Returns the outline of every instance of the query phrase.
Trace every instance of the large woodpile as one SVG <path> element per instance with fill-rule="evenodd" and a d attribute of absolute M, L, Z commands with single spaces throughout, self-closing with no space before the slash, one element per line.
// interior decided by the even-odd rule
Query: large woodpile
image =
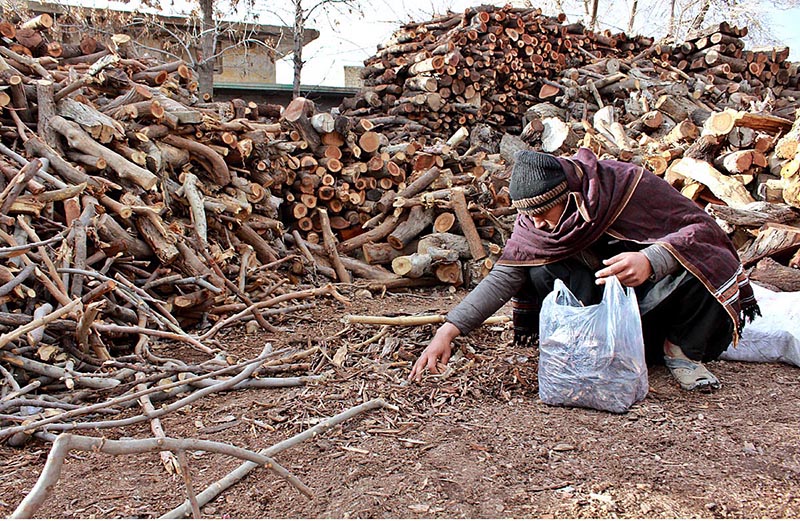
<path fill-rule="evenodd" d="M 373 290 L 435 284 L 470 285 L 490 271 L 513 225 L 507 189 L 512 152 L 527 147 L 565 155 L 584 145 L 601 155 L 641 163 L 708 208 L 729 229 L 755 279 L 786 290 L 798 289 L 800 160 L 796 65 L 786 61 L 783 49 L 747 52 L 739 42 L 744 30 L 720 26 L 681 45 L 652 45 L 648 38 L 592 32 L 533 10 L 485 7 L 405 27 L 366 64 L 367 88 L 336 111 L 320 113 L 311 101 L 300 97 L 285 107 L 242 101 L 200 103 L 194 76 L 183 62 L 164 63 L 139 52 L 129 36 L 84 37 L 78 42 L 54 41 L 46 15 L 17 24 L 0 23 L 1 184 L 0 195 L 0 353 L 4 396 L 23 397 L 4 406 L 4 421 L 42 421 L 43 407 L 23 398 L 36 389 L 61 397 L 47 407 L 71 408 L 85 397 L 72 389 L 84 387 L 125 394 L 146 369 L 151 382 L 171 377 L 175 387 L 192 388 L 176 375 L 191 372 L 200 386 L 206 376 L 241 370 L 214 350 L 215 335 L 236 323 L 278 332 L 277 316 L 308 308 L 318 297 L 344 298 L 330 282 L 358 282 Z M 263 372 L 303 372 L 285 385 L 306 383 L 314 350 L 265 354 L 269 362 Z M 210 358 L 192 366 L 153 354 L 151 338 L 181 340 Z M 3 423 L 0 438 L 25 434 L 13 423 Z M 162 387 L 152 387 L 164 401 L 175 397 Z"/>
<path fill-rule="evenodd" d="M 580 24 L 564 24 L 565 16 L 545 17 L 539 9 L 494 8 L 483 6 L 468 9 L 462 14 L 448 16 L 427 22 L 407 24 L 379 49 L 377 54 L 366 61 L 362 75 L 366 87 L 360 95 L 344 104 L 350 114 L 370 118 L 395 115 L 399 123 L 411 120 L 423 127 L 409 127 L 436 136 L 447 137 L 463 126 L 486 122 L 496 129 L 519 134 L 521 116 L 531 104 L 549 97 L 561 88 L 552 82 L 562 71 L 581 66 L 603 56 L 627 57 L 650 47 L 654 40 L 640 36 L 629 38 L 624 34 L 596 33 L 588 31 Z"/>

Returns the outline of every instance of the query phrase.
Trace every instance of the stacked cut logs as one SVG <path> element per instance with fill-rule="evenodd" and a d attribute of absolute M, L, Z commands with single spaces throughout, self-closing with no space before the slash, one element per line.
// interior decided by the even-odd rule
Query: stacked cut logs
<path fill-rule="evenodd" d="M 710 85 L 715 85 L 731 94 L 738 92 L 759 94 L 763 89 L 772 88 L 779 96 L 796 98 L 800 97 L 797 81 L 797 65 L 788 61 L 789 47 L 780 47 L 745 49 L 745 42 L 741 39 L 747 35 L 747 27 L 740 28 L 723 22 L 692 33 L 687 36 L 686 41 L 679 45 L 655 45 L 652 53 L 663 61 L 671 64 L 690 75 L 698 74 L 702 80 Z"/>
<path fill-rule="evenodd" d="M 12 46 L 0 46 L 0 105 L 3 109 L 0 131 L 0 240 L 0 329 L 6 333 L 0 344 L 27 359 L 17 362 L 30 371 L 29 357 L 44 345 L 60 344 L 87 367 L 99 368 L 120 356 L 154 360 L 148 349 L 149 336 L 183 341 L 208 354 L 212 352 L 204 342 L 186 334 L 184 328 L 215 323 L 225 327 L 245 321 L 274 331 L 268 316 L 308 307 L 307 303 L 267 310 L 291 298 L 297 300 L 335 293 L 326 286 L 307 294 L 282 285 L 283 280 L 320 282 L 316 275 L 342 282 L 363 278 L 393 287 L 442 281 L 458 284 L 464 280 L 463 255 L 435 253 L 427 268 L 413 272 L 432 276 L 419 282 L 388 270 L 397 254 L 374 247 L 368 263 L 360 251 L 387 237 L 398 252 L 411 253 L 419 234 L 427 230 L 431 204 L 442 202 L 452 206 L 447 217 L 437 217 L 436 227 L 443 232 L 464 229 L 473 254 L 484 248 L 480 235 L 501 240 L 493 227 L 493 186 L 473 182 L 501 168 L 481 151 L 463 157 L 454 150 L 468 135 L 463 131 L 449 143 L 426 144 L 415 139 L 389 145 L 375 122 L 318 112 L 311 102 L 300 97 L 285 107 L 241 101 L 200 103 L 195 95 L 196 80 L 183 62 L 162 63 L 137 51 L 129 36 L 118 34 L 102 42 L 85 36 L 78 44 L 52 42 L 51 23 L 44 15 L 34 23 L 0 26 Z M 362 231 L 384 217 L 388 220 L 366 233 Z M 45 349 L 48 362 L 62 351 Z M 429 189 L 436 193 L 436 200 L 420 198 Z M 485 272 L 491 262 L 477 253 Z"/>
<path fill-rule="evenodd" d="M 415 131 L 446 138 L 463 126 L 485 122 L 500 130 L 519 133 L 522 114 L 530 104 L 559 90 L 551 81 L 559 72 L 610 53 L 616 56 L 627 56 L 638 52 L 652 44 L 652 39 L 639 36 L 630 39 L 625 34 L 592 33 L 579 24 L 564 24 L 565 16 L 545 17 L 539 9 L 482 6 L 468 9 L 463 14 L 445 16 L 428 22 L 407 24 L 379 49 L 378 54 L 367 60 L 362 74 L 366 87 L 360 95 L 343 103 L 345 113 L 373 118 L 395 117 L 398 132 Z"/>

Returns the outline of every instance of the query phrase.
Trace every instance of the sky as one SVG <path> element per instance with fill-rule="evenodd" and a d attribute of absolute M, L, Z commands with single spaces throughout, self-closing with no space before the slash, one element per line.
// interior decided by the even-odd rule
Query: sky
<path fill-rule="evenodd" d="M 320 37 L 306 46 L 303 50 L 305 63 L 302 79 L 303 85 L 320 85 L 339 86 L 344 85 L 343 65 L 363 65 L 364 60 L 375 54 L 379 44 L 388 39 L 401 24 L 412 19 L 429 19 L 433 13 L 443 13 L 449 8 L 456 12 L 462 12 L 466 7 L 488 3 L 464 0 L 369 0 L 363 17 L 355 15 L 331 15 L 332 23 L 320 20 L 312 26 L 320 32 Z M 800 6 L 786 11 L 773 10 L 769 13 L 775 38 L 792 49 L 790 59 L 800 61 Z M 277 62 L 277 83 L 292 83 L 291 60 Z M 574 13 L 568 19 L 575 22 L 580 13 Z M 635 28 L 646 34 L 654 34 L 639 26 Z M 753 47 L 753 43 L 747 42 L 747 47 Z"/>

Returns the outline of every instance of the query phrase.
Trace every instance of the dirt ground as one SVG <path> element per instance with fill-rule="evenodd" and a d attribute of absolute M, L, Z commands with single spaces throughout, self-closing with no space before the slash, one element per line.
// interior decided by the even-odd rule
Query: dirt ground
<path fill-rule="evenodd" d="M 266 448 L 368 399 L 382 397 L 400 410 L 379 409 L 358 416 L 324 434 L 279 454 L 276 459 L 315 491 L 313 499 L 306 499 L 281 479 L 259 468 L 201 509 L 206 517 L 222 518 L 799 518 L 800 510 L 800 369 L 784 365 L 714 362 L 709 366 L 723 381 L 723 389 L 710 394 L 681 392 L 662 366 L 651 368 L 649 396 L 625 415 L 547 406 L 537 399 L 536 350 L 510 346 L 508 329 L 483 327 L 459 343 L 459 351 L 445 376 L 426 378 L 421 385 L 404 385 L 411 363 L 430 338 L 434 326 L 389 329 L 383 339 L 364 343 L 381 331 L 380 326 L 346 325 L 340 321 L 344 313 L 396 315 L 445 312 L 465 294 L 426 290 L 354 299 L 350 305 L 321 299 L 315 309 L 283 319 L 287 334 L 273 336 L 234 330 L 225 335 L 227 352 L 239 361 L 255 357 L 266 341 L 278 347 L 321 348 L 311 362 L 311 373 L 326 375 L 322 383 L 302 387 L 237 391 L 208 397 L 162 419 L 166 435 L 221 441 L 254 450 Z M 157 518 L 186 499 L 182 477 L 166 473 L 157 454 L 118 457 L 74 452 L 68 460 L 56 488 L 37 516 L 52 518 Z M 47 458 L 48 444 L 34 441 L 22 449 L 0 448 L 4 476 L 0 485 L 0 515 L 7 518 L 34 484 Z M 239 466 L 240 460 L 201 452 L 188 454 L 195 490 L 201 490 Z M 121 430 L 82 433 L 112 438 L 152 436 L 147 424 Z M 341 369 L 331 360 L 347 351 Z M 162 348 L 175 356 L 176 345 Z"/>

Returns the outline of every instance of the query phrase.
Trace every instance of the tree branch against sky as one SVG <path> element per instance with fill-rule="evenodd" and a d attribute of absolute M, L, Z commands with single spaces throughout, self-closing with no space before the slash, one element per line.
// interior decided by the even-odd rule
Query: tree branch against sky
<path fill-rule="evenodd" d="M 334 33 L 338 32 L 335 25 L 346 19 L 352 20 L 363 17 L 362 6 L 362 0 L 283 0 L 268 2 L 261 0 L 252 0 L 256 3 L 252 12 L 263 24 L 264 20 L 276 21 L 282 25 L 293 28 L 293 43 L 291 56 L 292 72 L 293 98 L 299 96 L 303 69 L 305 64 L 304 34 L 306 29 L 327 26 Z"/>

